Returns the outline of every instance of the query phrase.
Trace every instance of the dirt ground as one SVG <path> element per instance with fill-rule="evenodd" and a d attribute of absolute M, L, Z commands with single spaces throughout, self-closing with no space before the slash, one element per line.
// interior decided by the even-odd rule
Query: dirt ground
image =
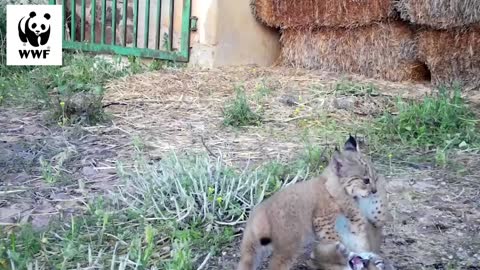
<path fill-rule="evenodd" d="M 112 119 L 111 123 L 92 127 L 61 127 L 47 123 L 42 112 L 0 107 L 0 222 L 3 226 L 30 221 L 36 227 L 44 227 L 52 216 L 73 214 L 83 209 L 86 198 L 114 191 L 118 178 L 115 171 L 115 161 L 120 160 L 128 162 L 132 154 L 132 142 L 137 136 L 144 143 L 151 159 L 160 159 L 171 151 L 207 151 L 212 155 L 222 155 L 228 164 L 241 167 L 270 160 L 290 160 L 304 147 L 303 132 L 306 128 L 312 132 L 309 136 L 312 143 L 327 144 L 341 140 L 350 128 L 379 114 L 392 105 L 393 97 L 418 98 L 431 90 L 426 85 L 400 84 L 365 79 L 360 77 L 339 77 L 332 74 L 282 68 L 261 68 L 248 66 L 228 69 L 200 70 L 170 70 L 133 76 L 113 81 L 108 84 L 104 103 Z M 384 254 L 399 269 L 480 269 L 480 179 L 477 172 L 480 162 L 480 156 L 476 153 L 459 151 L 452 157 L 457 167 L 453 169 L 438 168 L 428 161 L 413 163 L 394 157 L 391 164 L 381 157 L 374 159 L 378 170 L 387 177 L 391 219 L 385 231 Z M 264 125 L 239 130 L 223 127 L 222 108 L 234 96 L 234 85 L 244 85 L 248 96 L 255 100 L 255 108 L 264 111 Z M 221 256 L 210 258 L 204 269 L 233 269 L 238 259 L 238 237 L 232 246 L 225 248 Z M 377 93 L 372 96 L 356 93 L 349 95 L 334 89 L 337 82 L 349 80 L 375 84 Z M 52 165 L 42 168 L 39 162 L 41 157 Z M 45 181 L 45 174 L 54 176 L 51 184 Z M 295 269 L 307 269 L 301 260 Z"/>
<path fill-rule="evenodd" d="M 9 108 L 1 108 L 0 113 L 0 178 L 0 224 L 6 226 L 18 223 L 31 222 L 35 228 L 45 228 L 52 217 L 68 215 L 82 209 L 87 198 L 91 197 L 100 192 L 104 193 L 111 189 L 111 184 L 116 182 L 117 178 L 115 167 L 115 162 L 120 158 L 119 153 L 125 147 L 130 144 L 130 138 L 117 129 L 110 126 L 82 127 L 67 127 L 61 128 L 47 121 L 46 113 L 37 111 Z M 40 162 L 41 158 L 50 164 L 42 168 Z"/>

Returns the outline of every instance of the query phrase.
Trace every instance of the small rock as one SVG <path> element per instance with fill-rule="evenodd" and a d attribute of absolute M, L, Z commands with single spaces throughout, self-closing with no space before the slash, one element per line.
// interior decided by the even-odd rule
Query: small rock
<path fill-rule="evenodd" d="M 81 114 L 79 113 L 89 112 L 94 107 L 101 105 L 101 103 L 99 103 L 100 98 L 96 95 L 92 93 L 86 92 L 80 92 L 73 94 L 70 98 L 70 99 L 65 102 L 67 107 L 75 112 Z"/>
<path fill-rule="evenodd" d="M 336 109 L 341 109 L 349 111 L 353 110 L 353 109 L 355 106 L 355 97 L 349 96 L 347 97 L 339 97 L 333 100 L 333 104 Z"/>
<path fill-rule="evenodd" d="M 297 98 L 289 95 L 284 95 L 280 97 L 280 102 L 288 106 L 295 106 L 299 103 Z"/>

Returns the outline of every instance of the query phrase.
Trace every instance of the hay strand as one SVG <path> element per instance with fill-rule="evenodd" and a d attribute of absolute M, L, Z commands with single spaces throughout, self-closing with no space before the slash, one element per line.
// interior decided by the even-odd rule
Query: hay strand
<path fill-rule="evenodd" d="M 416 47 L 413 33 L 408 26 L 399 22 L 394 23 L 381 23 L 353 29 L 342 29 L 322 28 L 317 30 L 297 29 L 288 29 L 283 32 L 281 39 L 283 45 L 282 52 L 282 58 L 287 65 L 343 73 L 354 73 L 376 78 L 380 78 L 393 81 L 416 81 L 426 79 L 427 72 L 425 66 L 416 60 Z"/>
<path fill-rule="evenodd" d="M 415 24 L 424 25 L 437 29 L 445 29 L 470 25 L 473 24 L 480 23 L 480 1 L 476 0 L 405 0 L 399 0 L 396 4 L 396 8 L 400 13 L 401 18 Z"/>
<path fill-rule="evenodd" d="M 436 85 L 451 85 L 459 82 L 464 88 L 476 88 L 480 87 L 480 28 L 474 28 L 463 30 L 423 30 L 418 33 L 419 58 L 425 62 L 431 72 L 432 78 L 432 82 Z"/>
<path fill-rule="evenodd" d="M 393 10 L 393 3 L 389 0 L 365 0 L 361 1 L 355 0 L 298 0 L 294 1 L 290 0 L 252 0 L 251 4 L 254 15 L 261 21 L 270 26 L 285 28 L 304 26 L 311 26 L 352 27 L 361 26 L 369 24 L 375 21 L 380 21 L 385 19 L 391 15 Z"/>

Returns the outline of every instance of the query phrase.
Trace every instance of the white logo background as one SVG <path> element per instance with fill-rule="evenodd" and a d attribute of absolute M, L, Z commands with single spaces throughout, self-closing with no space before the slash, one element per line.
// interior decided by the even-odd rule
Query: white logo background
<path fill-rule="evenodd" d="M 7 49 L 7 65 L 62 65 L 62 5 L 7 5 L 7 31 L 6 35 Z M 21 28 L 23 31 L 26 26 L 26 22 L 31 12 L 35 12 L 36 16 L 33 19 L 40 21 L 50 27 L 50 33 L 48 41 L 45 45 L 40 45 L 37 47 L 32 46 L 28 41 L 24 42 L 20 39 L 19 32 L 19 23 L 22 19 Z M 50 16 L 49 20 L 45 20 L 44 16 L 47 12 Z M 21 50 L 24 55 L 22 59 L 20 52 Z"/>

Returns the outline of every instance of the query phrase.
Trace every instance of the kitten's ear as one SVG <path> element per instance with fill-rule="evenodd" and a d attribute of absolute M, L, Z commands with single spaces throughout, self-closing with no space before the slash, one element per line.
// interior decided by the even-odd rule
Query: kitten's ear
<path fill-rule="evenodd" d="M 335 151 L 332 156 L 331 163 L 333 169 L 335 173 L 339 178 L 341 174 L 341 170 L 343 166 L 343 163 L 341 155 L 339 152 L 340 151 Z"/>
<path fill-rule="evenodd" d="M 351 134 L 350 133 L 349 137 L 345 143 L 344 148 L 344 150 L 348 151 L 352 151 L 354 152 L 358 150 L 358 146 L 357 142 L 355 138 L 351 136 Z"/>

